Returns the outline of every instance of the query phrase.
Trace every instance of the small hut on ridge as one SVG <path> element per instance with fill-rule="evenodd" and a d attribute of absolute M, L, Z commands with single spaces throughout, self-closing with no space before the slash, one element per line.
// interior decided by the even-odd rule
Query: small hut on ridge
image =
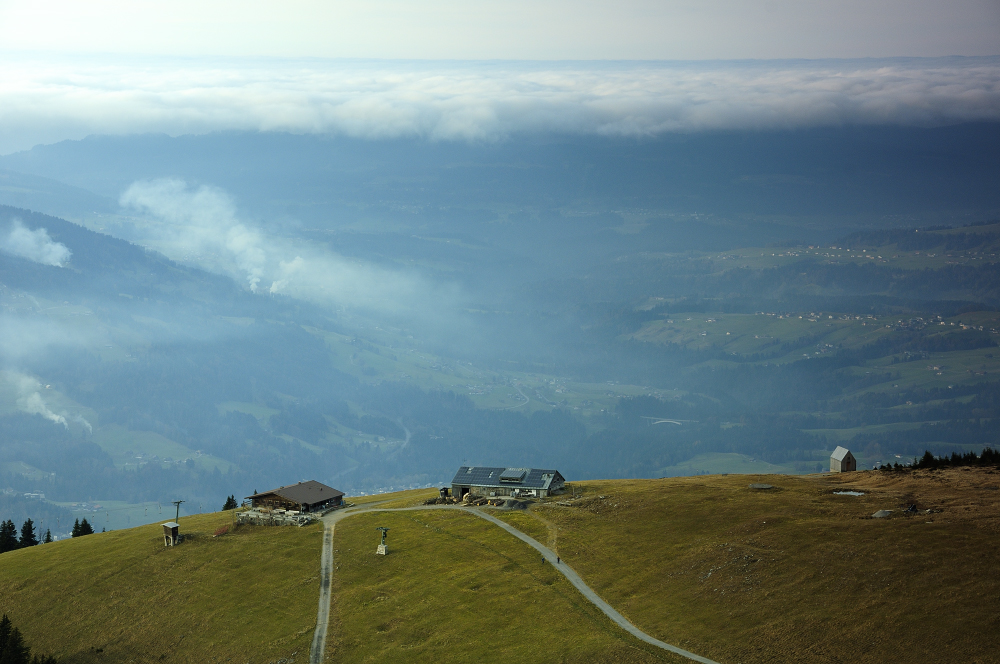
<path fill-rule="evenodd" d="M 831 456 L 830 467 L 830 472 L 848 472 L 857 470 L 857 463 L 856 459 L 848 449 L 838 445 Z"/>

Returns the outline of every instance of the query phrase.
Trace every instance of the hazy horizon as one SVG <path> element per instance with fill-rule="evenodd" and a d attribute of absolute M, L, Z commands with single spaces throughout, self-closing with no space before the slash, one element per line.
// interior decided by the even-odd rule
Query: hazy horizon
<path fill-rule="evenodd" d="M 680 62 L 446 62 L 244 58 L 88 57 L 40 59 L 21 55 L 6 58 L 8 75 L 0 87 L 4 108 L 0 136 L 0 155 L 95 134 L 165 133 L 172 136 L 230 130 L 272 131 L 378 139 L 407 137 L 435 141 L 489 142 L 545 133 L 632 137 L 638 140 L 675 133 L 879 125 L 931 126 L 1000 120 L 1000 56 L 982 57 Z"/>

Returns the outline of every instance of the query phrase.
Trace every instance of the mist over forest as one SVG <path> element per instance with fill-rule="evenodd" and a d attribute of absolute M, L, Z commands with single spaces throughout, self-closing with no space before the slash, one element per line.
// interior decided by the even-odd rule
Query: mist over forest
<path fill-rule="evenodd" d="M 226 498 L 312 478 L 352 494 L 448 483 L 459 464 L 555 467 L 569 480 L 741 472 L 819 472 L 835 446 L 846 445 L 867 465 L 983 448 L 997 440 L 1000 366 L 1000 124 L 979 121 L 941 126 L 863 125 L 783 129 L 714 129 L 640 137 L 540 132 L 483 140 L 349 137 L 250 131 L 181 134 L 92 135 L 0 156 L 0 487 L 8 511 L 65 525 L 74 510 L 118 511 L 132 524 L 157 518 L 149 506 L 183 498 L 189 511 L 218 509 Z"/>

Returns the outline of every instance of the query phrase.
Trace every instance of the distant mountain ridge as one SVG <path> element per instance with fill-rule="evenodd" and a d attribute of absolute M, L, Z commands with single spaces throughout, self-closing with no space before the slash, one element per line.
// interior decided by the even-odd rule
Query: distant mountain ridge
<path fill-rule="evenodd" d="M 0 204 L 16 208 L 35 210 L 46 214 L 76 219 L 93 214 L 107 214 L 117 211 L 117 203 L 110 199 L 82 188 L 72 186 L 50 178 L 22 173 L 0 168 Z"/>

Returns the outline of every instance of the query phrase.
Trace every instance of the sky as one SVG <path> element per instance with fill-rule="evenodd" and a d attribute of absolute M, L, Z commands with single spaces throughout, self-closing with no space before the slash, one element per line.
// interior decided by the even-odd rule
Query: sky
<path fill-rule="evenodd" d="M 421 137 L 433 140 L 494 141 L 520 133 L 553 131 L 642 137 L 667 132 L 891 123 L 922 126 L 1000 119 L 1000 3 L 996 0 L 840 0 L 836 3 L 801 0 L 464 0 L 340 2 L 333 0 L 160 2 L 111 0 L 0 2 L 0 155 L 90 134 L 162 132 L 173 135 L 229 130 L 340 134 L 370 138 Z"/>
<path fill-rule="evenodd" d="M 0 44 L 3 49 L 183 56 L 253 56 L 406 59 L 685 60 L 888 57 L 897 56 L 1000 55 L 1000 4 L 995 0 L 637 0 L 369 0 L 365 2 L 336 0 L 174 0 L 165 3 L 146 0 L 35 0 L 31 2 L 0 0 Z"/>

